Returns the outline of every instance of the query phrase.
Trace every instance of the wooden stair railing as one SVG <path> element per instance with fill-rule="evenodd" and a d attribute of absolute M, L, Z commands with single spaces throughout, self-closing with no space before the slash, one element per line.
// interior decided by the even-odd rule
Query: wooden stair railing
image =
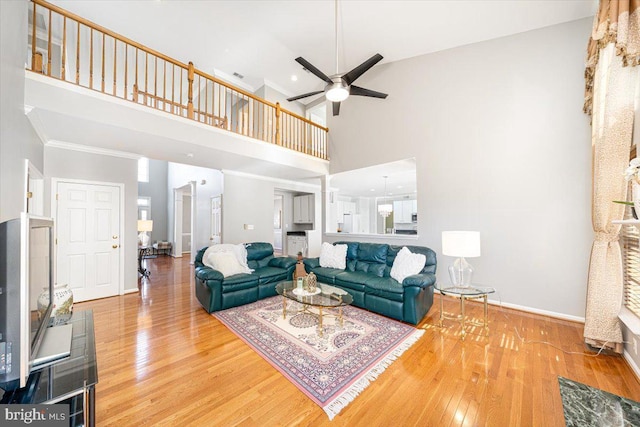
<path fill-rule="evenodd" d="M 192 62 L 184 63 L 167 56 L 58 7 L 43 0 L 31 0 L 30 5 L 31 22 L 30 26 L 28 70 L 103 93 L 239 134 L 284 147 L 322 159 L 328 159 L 328 129 L 281 107 L 279 103 L 273 103 L 227 83 L 195 68 Z"/>

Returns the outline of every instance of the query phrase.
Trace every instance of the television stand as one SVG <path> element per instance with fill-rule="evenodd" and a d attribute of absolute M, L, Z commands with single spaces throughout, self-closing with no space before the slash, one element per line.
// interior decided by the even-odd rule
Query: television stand
<path fill-rule="evenodd" d="M 2 403 L 55 404 L 68 404 L 70 409 L 69 426 L 95 426 L 95 386 L 98 382 L 94 332 L 93 315 L 92 310 L 80 311 L 75 310 L 69 321 L 64 323 L 72 327 L 70 356 L 52 362 L 43 367 L 33 368 L 28 380 L 27 387 L 14 391 L 12 396 L 2 396 Z"/>

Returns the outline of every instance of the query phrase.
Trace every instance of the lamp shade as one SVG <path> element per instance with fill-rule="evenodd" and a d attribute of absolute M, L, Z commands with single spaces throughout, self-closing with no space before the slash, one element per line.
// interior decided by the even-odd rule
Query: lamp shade
<path fill-rule="evenodd" d="M 471 257 L 478 257 L 481 255 L 480 244 L 480 232 L 474 231 L 442 231 L 442 251 L 444 255 L 458 257 L 462 257 L 466 258 Z"/>
<path fill-rule="evenodd" d="M 153 227 L 153 221 L 151 220 L 138 220 L 137 225 L 137 231 L 141 232 L 145 232 L 152 231 Z"/>

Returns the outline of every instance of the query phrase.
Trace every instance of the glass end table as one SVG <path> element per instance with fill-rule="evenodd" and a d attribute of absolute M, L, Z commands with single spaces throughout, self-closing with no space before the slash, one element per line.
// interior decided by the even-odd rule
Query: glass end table
<path fill-rule="evenodd" d="M 442 328 L 444 319 L 459 321 L 461 325 L 461 339 L 464 340 L 466 336 L 466 325 L 470 325 L 483 327 L 486 337 L 489 333 L 488 320 L 488 295 L 494 293 L 495 289 L 491 287 L 486 287 L 478 285 L 462 286 L 455 286 L 451 285 L 445 286 L 436 285 L 435 290 L 441 294 L 440 301 L 440 313 L 439 324 Z M 482 323 L 472 321 L 466 318 L 465 307 L 466 300 L 474 300 L 477 299 L 483 299 L 484 318 Z M 446 295 L 455 297 L 460 299 L 460 315 L 456 316 L 448 316 L 444 314 L 443 307 L 443 297 L 441 297 Z"/>

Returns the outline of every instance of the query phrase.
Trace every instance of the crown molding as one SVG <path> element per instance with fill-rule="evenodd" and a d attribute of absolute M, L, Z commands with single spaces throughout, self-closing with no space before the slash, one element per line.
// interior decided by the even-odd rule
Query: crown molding
<path fill-rule="evenodd" d="M 236 171 L 224 169 L 220 171 L 225 175 L 228 175 L 241 177 L 265 181 L 286 185 L 296 188 L 300 188 L 301 187 L 311 189 L 315 191 L 319 191 L 322 187 L 318 184 L 302 183 L 298 181 L 284 179 L 252 174 L 250 173 Z"/>
<path fill-rule="evenodd" d="M 138 160 L 144 156 L 138 154 L 121 151 L 95 147 L 55 140 L 50 140 L 45 143 L 45 147 L 49 147 L 82 152 L 93 154 L 103 155 L 129 159 Z"/>

